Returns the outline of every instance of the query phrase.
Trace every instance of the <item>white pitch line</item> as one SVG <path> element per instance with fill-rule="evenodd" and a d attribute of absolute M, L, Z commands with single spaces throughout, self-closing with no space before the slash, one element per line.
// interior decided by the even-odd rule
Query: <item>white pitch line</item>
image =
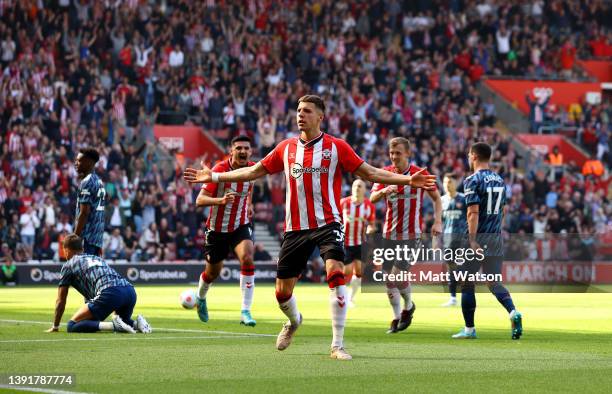
<path fill-rule="evenodd" d="M 60 394 L 88 394 L 84 392 L 79 392 L 69 391 L 50 389 L 31 387 L 24 386 L 4 385 L 0 385 L 0 389 L 10 389 L 18 391 L 35 392 L 41 393 Z"/>
<path fill-rule="evenodd" d="M 177 329 L 173 328 L 153 327 L 154 332 L 158 331 L 179 332 L 192 333 L 221 334 L 226 335 L 242 336 L 255 337 L 276 337 L 276 335 L 271 334 L 249 333 L 243 333 L 227 331 L 204 330 L 190 329 Z M 0 323 L 26 323 L 33 324 L 50 325 L 50 322 L 36 321 L 16 320 L 0 319 Z M 61 325 L 64 326 L 63 322 Z"/>
<path fill-rule="evenodd" d="M 144 341 L 153 340 L 184 339 L 217 339 L 240 338 L 248 338 L 251 336 L 241 335 L 208 336 L 154 336 L 150 335 L 142 336 L 125 335 L 120 337 L 108 337 L 102 336 L 86 338 L 62 338 L 44 339 L 0 340 L 0 343 L 28 343 L 51 342 L 89 341 L 115 341 L 138 340 Z"/>

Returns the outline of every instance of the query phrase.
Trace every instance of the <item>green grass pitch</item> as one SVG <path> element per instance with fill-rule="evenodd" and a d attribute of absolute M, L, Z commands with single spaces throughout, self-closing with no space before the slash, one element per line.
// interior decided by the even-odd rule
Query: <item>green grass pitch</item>
<path fill-rule="evenodd" d="M 459 341 L 449 339 L 462 325 L 460 308 L 443 308 L 438 306 L 447 299 L 445 294 L 417 292 L 413 295 L 417 306 L 413 324 L 407 331 L 393 335 L 385 335 L 391 312 L 385 294 L 358 294 L 356 308 L 349 310 L 345 339 L 346 347 L 355 359 L 350 363 L 328 359 L 331 336 L 327 286 L 299 284 L 295 293 L 305 320 L 290 348 L 283 352 L 275 350 L 275 337 L 285 319 L 277 307 L 272 285 L 257 285 L 253 310 L 258 326 L 252 328 L 239 325 L 240 292 L 237 285 L 213 286 L 209 293 L 210 323 L 200 323 L 194 310 L 183 310 L 178 303 L 178 295 L 186 286 L 141 286 L 136 288 L 138 295 L 137 313 L 144 314 L 156 331 L 148 336 L 104 333 L 90 334 L 66 334 L 64 325 L 59 333 L 44 333 L 52 318 L 56 287 L 0 288 L 0 373 L 72 373 L 76 375 L 77 386 L 60 388 L 69 391 L 95 393 L 120 392 L 176 393 L 183 392 L 436 392 L 609 392 L 612 382 L 612 293 L 548 294 L 514 293 L 515 302 L 524 316 L 525 336 L 519 341 L 511 341 L 508 316 L 491 294 L 477 293 L 478 307 L 476 318 L 479 340 Z M 67 321 L 83 300 L 72 288 L 63 322 Z"/>

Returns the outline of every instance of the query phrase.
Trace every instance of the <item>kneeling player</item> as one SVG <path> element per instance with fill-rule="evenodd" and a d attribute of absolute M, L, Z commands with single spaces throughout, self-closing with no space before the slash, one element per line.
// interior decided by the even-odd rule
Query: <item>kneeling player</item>
<path fill-rule="evenodd" d="M 89 301 L 78 310 L 72 317 L 67 326 L 67 332 L 83 332 L 90 333 L 100 331 L 110 331 L 130 333 L 136 333 L 136 331 L 147 334 L 153 331 L 143 316 L 138 315 L 136 322 L 131 319 L 137 297 L 133 286 L 113 269 L 109 267 L 103 259 L 97 256 L 83 253 L 83 241 L 77 234 L 70 234 L 63 241 L 64 250 L 68 261 L 62 267 L 53 325 L 47 332 L 58 332 L 60 322 L 64 312 L 69 288 L 71 285 Z M 112 312 L 116 313 L 111 322 L 103 322 Z"/>
<path fill-rule="evenodd" d="M 205 268 L 200 277 L 197 295 L 197 311 L 201 322 L 207 322 L 209 318 L 206 296 L 212 282 L 217 279 L 223 267 L 223 261 L 232 249 L 236 255 L 241 265 L 240 285 L 242 293 L 241 324 L 249 326 L 255 326 L 256 322 L 251 315 L 251 308 L 254 290 L 254 248 L 250 218 L 252 213 L 251 202 L 252 182 L 230 182 L 214 183 L 210 182 L 203 185 L 196 201 L 197 206 L 210 206 L 207 224 L 205 251 L 207 263 Z M 217 172 L 225 172 L 254 165 L 249 160 L 251 156 L 251 143 L 249 138 L 245 136 L 234 137 L 231 143 L 230 157 L 214 166 L 213 170 Z"/>
<path fill-rule="evenodd" d="M 362 268 L 361 253 L 365 233 L 370 233 L 374 231 L 375 212 L 375 208 L 369 199 L 365 198 L 365 184 L 362 180 L 358 179 L 352 183 L 352 193 L 350 197 L 346 197 L 341 200 L 341 208 L 343 213 L 343 217 L 345 238 L 345 257 L 344 261 L 345 267 L 345 282 L 351 284 L 351 291 L 348 301 L 349 306 L 354 306 L 354 299 L 356 294 L 359 290 L 361 283 Z"/>

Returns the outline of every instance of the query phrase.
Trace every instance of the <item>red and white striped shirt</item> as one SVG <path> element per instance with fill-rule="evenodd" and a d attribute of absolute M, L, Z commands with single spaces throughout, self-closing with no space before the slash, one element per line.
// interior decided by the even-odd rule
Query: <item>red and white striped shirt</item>
<path fill-rule="evenodd" d="M 253 182 L 237 182 L 229 183 L 222 182 L 218 183 L 210 183 L 202 185 L 202 189 L 206 190 L 212 197 L 221 197 L 230 192 L 234 192 L 238 194 L 232 203 L 225 205 L 214 205 L 210 207 L 209 213 L 206 225 L 212 231 L 225 233 L 232 232 L 240 226 L 249 223 L 248 212 L 248 206 L 249 196 L 252 192 Z M 211 170 L 215 172 L 226 172 L 236 169 L 231 166 L 230 158 L 216 164 Z M 250 162 L 246 165 L 251 166 L 256 163 Z"/>
<path fill-rule="evenodd" d="M 285 231 L 313 230 L 335 222 L 341 224 L 340 201 L 343 172 L 353 172 L 364 162 L 345 141 L 322 132 L 317 138 L 307 142 L 296 137 L 287 139 L 278 144 L 261 162 L 267 172 L 271 174 L 284 171 L 286 183 L 286 212 Z"/>
<path fill-rule="evenodd" d="M 357 203 L 353 201 L 351 197 L 344 197 L 340 203 L 343 215 L 345 239 L 345 246 L 359 246 L 365 242 L 364 236 L 367 225 L 373 223 L 375 219 L 375 207 L 366 197 L 362 203 Z"/>
<path fill-rule="evenodd" d="M 383 238 L 393 240 L 402 240 L 413 239 L 422 232 L 422 221 L 421 210 L 423 198 L 425 190 L 421 188 L 416 188 L 406 185 L 397 185 L 398 193 L 388 194 L 385 198 L 387 208 L 382 232 Z M 407 175 L 411 175 L 421 170 L 421 168 L 411 164 L 402 174 Z M 377 192 L 388 186 L 383 184 L 375 183 L 372 188 L 372 192 Z M 384 167 L 385 170 L 398 173 L 393 165 Z M 422 173 L 428 175 L 427 170 Z"/>

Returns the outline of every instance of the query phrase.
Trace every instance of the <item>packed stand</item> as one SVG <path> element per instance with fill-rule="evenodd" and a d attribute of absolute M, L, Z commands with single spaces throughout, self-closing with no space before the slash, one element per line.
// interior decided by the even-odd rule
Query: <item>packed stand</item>
<path fill-rule="evenodd" d="M 108 196 L 105 253 L 108 257 L 147 261 L 201 258 L 204 211 L 193 206 L 195 192 L 177 176 L 190 161 L 177 165 L 163 162 L 167 156 L 154 144 L 153 125 L 163 119 L 183 119 L 203 126 L 223 142 L 243 133 L 254 138 L 258 158 L 269 152 L 278 141 L 297 133 L 294 108 L 301 94 L 322 94 L 329 106 L 324 130 L 348 140 L 365 159 L 381 167 L 386 157 L 386 140 L 392 136 L 405 135 L 413 142 L 414 160 L 439 175 L 451 170 L 465 175 L 467 146 L 477 137 L 494 143 L 504 155 L 505 174 L 516 173 L 511 144 L 495 132 L 495 106 L 481 99 L 475 85 L 483 75 L 532 75 L 540 77 L 574 76 L 552 55 L 571 47 L 567 54 L 590 52 L 589 38 L 602 39 L 610 11 L 608 2 L 524 2 L 396 1 L 357 2 L 341 1 L 302 2 L 294 1 L 123 1 L 59 0 L 47 9 L 36 2 L 3 1 L 0 5 L 1 60 L 3 69 L 0 90 L 2 163 L 0 236 L 17 261 L 62 257 L 52 246 L 73 227 L 77 178 L 71 162 L 81 147 L 95 146 L 102 156 L 97 172 L 105 182 Z M 281 175 L 256 182 L 254 201 L 270 208 L 263 217 L 274 225 L 282 220 L 285 184 Z M 532 213 L 540 209 L 536 202 L 528 208 Z"/>

